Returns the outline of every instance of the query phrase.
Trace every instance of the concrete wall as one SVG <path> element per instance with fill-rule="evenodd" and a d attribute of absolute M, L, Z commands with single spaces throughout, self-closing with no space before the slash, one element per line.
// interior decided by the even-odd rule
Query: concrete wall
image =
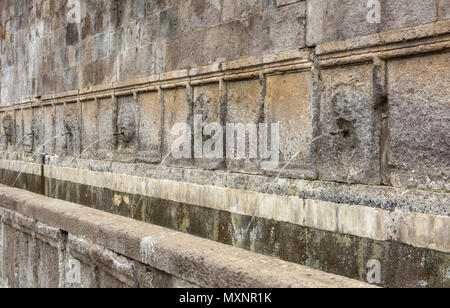
<path fill-rule="evenodd" d="M 370 10 L 362 0 L 328 1 L 218 1 L 80 1 L 80 16 L 72 16 L 68 6 L 78 1 L 2 1 L 2 31 L 0 118 L 2 125 L 1 181 L 6 184 L 166 227 L 365 281 L 368 260 L 379 259 L 384 269 L 381 286 L 449 286 L 450 149 L 449 34 L 450 27 L 448 1 L 380 1 L 380 23 L 369 23 L 367 17 Z M 280 166 L 279 170 L 265 171 L 258 159 L 208 161 L 197 159 L 175 160 L 166 157 L 173 139 L 169 131 L 176 122 L 193 123 L 193 114 L 200 114 L 210 122 L 280 122 Z M 131 137 L 128 141 L 115 135 L 122 121 L 126 122 Z"/>

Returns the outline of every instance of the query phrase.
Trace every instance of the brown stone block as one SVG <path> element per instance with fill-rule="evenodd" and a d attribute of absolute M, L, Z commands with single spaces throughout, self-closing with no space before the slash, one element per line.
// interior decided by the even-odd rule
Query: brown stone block
<path fill-rule="evenodd" d="M 313 87 L 312 72 L 308 71 L 281 75 L 275 75 L 267 76 L 266 102 L 267 106 L 267 122 L 272 123 L 279 123 L 280 127 L 280 168 L 284 167 L 287 162 L 291 162 L 285 171 L 291 170 L 299 176 L 308 178 L 314 176 L 316 155 L 315 150 L 315 145 L 310 142 L 315 138 L 314 129 L 317 124 L 314 119 L 315 107 L 313 105 L 312 91 Z"/>

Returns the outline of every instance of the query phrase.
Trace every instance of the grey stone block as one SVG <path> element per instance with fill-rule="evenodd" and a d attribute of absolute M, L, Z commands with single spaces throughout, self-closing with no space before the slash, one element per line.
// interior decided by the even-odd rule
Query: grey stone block
<path fill-rule="evenodd" d="M 449 142 L 450 138 L 450 99 L 448 65 L 450 58 L 448 53 L 391 61 L 388 65 L 389 95 L 389 124 L 390 130 L 389 163 L 392 167 L 391 175 L 392 184 L 396 186 L 402 186 L 432 189 L 449 190 L 450 168 L 450 162 L 449 158 L 450 148 Z"/>
<path fill-rule="evenodd" d="M 309 22 L 308 35 L 308 44 L 312 46 L 321 42 L 326 42 L 349 39 L 396 29 L 420 25 L 435 22 L 438 17 L 438 3 L 434 0 L 389 0 L 379 1 L 380 6 L 369 6 L 368 0 L 345 0 L 341 1 L 331 0 L 320 1 L 316 0 L 308 0 L 308 18 Z M 368 17 L 374 17 L 375 10 L 379 11 L 380 22 Z"/>
<path fill-rule="evenodd" d="M 160 13 L 160 36 L 163 38 L 171 38 L 177 35 L 178 31 L 178 8 L 177 6 L 173 6 L 173 7 L 163 10 Z"/>
<path fill-rule="evenodd" d="M 192 3 L 192 10 L 191 25 L 192 29 L 208 26 L 218 23 L 220 18 L 220 7 L 221 5 L 219 0 L 198 0 L 193 2 Z"/>
<path fill-rule="evenodd" d="M 441 20 L 445 20 L 450 18 L 450 1 L 446 0 L 439 0 L 439 19 Z"/>
<path fill-rule="evenodd" d="M 372 66 L 368 64 L 328 69 L 321 72 L 323 87 L 320 102 L 320 130 L 321 134 L 319 156 L 319 179 L 349 183 L 379 184 L 381 180 L 380 175 L 380 138 L 381 132 L 380 117 L 373 104 Z"/>

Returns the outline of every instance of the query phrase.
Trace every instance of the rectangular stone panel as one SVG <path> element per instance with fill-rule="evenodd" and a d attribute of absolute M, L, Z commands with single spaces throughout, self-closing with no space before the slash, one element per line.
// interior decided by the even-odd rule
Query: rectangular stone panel
<path fill-rule="evenodd" d="M 15 151 L 18 152 L 22 152 L 23 150 L 23 140 L 24 138 L 22 121 L 23 119 L 22 115 L 22 111 L 22 109 L 15 110 L 14 115 L 15 113 Z"/>
<path fill-rule="evenodd" d="M 274 124 L 279 122 L 280 136 L 280 161 L 279 168 L 285 168 L 284 172 L 295 177 L 310 178 L 315 176 L 315 155 L 314 144 L 310 142 L 315 138 L 314 133 L 314 126 L 317 125 L 314 120 L 314 112 L 312 96 L 313 83 L 312 78 L 312 74 L 310 71 L 302 72 L 267 76 L 266 91 L 266 122 Z"/>
<path fill-rule="evenodd" d="M 43 141 L 44 137 L 43 134 L 43 108 L 41 107 L 35 107 L 33 108 L 32 109 L 33 113 L 33 117 L 31 127 L 32 125 L 33 139 L 33 152 L 38 153 L 43 153 Z"/>
<path fill-rule="evenodd" d="M 115 138 L 114 134 L 116 131 L 116 127 L 114 127 L 114 122 L 115 114 L 114 112 L 115 108 L 114 103 L 112 98 L 106 98 L 104 99 L 99 99 L 98 102 L 99 104 L 98 119 L 99 153 L 98 153 L 100 157 L 109 157 L 115 148 Z"/>
<path fill-rule="evenodd" d="M 47 105 L 43 107 L 43 136 L 44 148 L 45 154 L 49 154 L 49 155 L 53 154 L 55 139 L 53 115 L 53 105 Z"/>
<path fill-rule="evenodd" d="M 82 129 L 81 125 L 80 116 L 79 104 L 76 102 L 66 103 L 65 109 L 64 122 L 64 131 L 66 134 L 64 139 L 65 143 L 65 154 L 68 156 L 78 158 L 81 153 L 81 139 Z"/>
<path fill-rule="evenodd" d="M 64 123 L 65 112 L 65 108 L 64 104 L 59 104 L 55 106 L 55 131 L 56 135 L 60 136 L 65 135 L 66 131 Z M 66 136 L 62 136 L 64 137 L 58 138 L 55 141 L 55 151 L 54 151 L 56 155 L 61 156 L 65 154 L 66 142 Z"/>
<path fill-rule="evenodd" d="M 98 140 L 97 135 L 97 105 L 95 100 L 89 100 L 81 103 L 82 109 L 82 134 L 81 136 L 83 157 L 93 157 L 97 147 Z"/>
<path fill-rule="evenodd" d="M 449 72 L 450 52 L 432 55 L 394 60 L 388 63 L 389 119 L 389 125 L 390 129 L 388 162 L 391 167 L 391 180 L 393 185 L 443 190 L 448 191 L 450 187 L 450 146 L 449 142 L 450 138 L 450 76 Z"/>
<path fill-rule="evenodd" d="M 262 85 L 260 79 L 249 79 L 247 80 L 242 80 L 227 82 L 227 107 L 226 122 L 228 127 L 231 124 L 254 125 L 258 126 L 263 120 L 263 104 L 261 95 L 262 93 Z M 257 146 L 257 140 L 254 140 L 256 138 L 249 138 L 250 133 L 246 130 L 245 147 L 245 159 L 238 159 L 237 155 L 237 138 L 235 138 L 234 146 L 235 150 L 235 156 L 233 157 L 227 153 L 227 167 L 230 171 L 259 173 L 259 159 L 251 159 L 249 149 L 255 146 L 255 141 Z M 233 137 L 227 134 L 228 141 L 226 147 L 228 148 L 232 148 L 229 140 Z M 250 139 L 253 144 L 253 146 L 250 146 Z"/>
<path fill-rule="evenodd" d="M 326 69 L 321 72 L 322 86 L 320 97 L 320 136 L 319 163 L 319 175 L 322 180 L 336 181 L 348 183 L 379 184 L 381 180 L 380 173 L 380 152 L 381 116 L 375 108 L 373 101 L 373 68 L 371 64 L 362 64 L 343 67 Z"/>
<path fill-rule="evenodd" d="M 206 134 L 205 127 L 208 128 L 208 126 L 218 124 L 223 128 L 224 120 L 224 115 L 222 111 L 221 96 L 219 83 L 212 83 L 210 84 L 201 85 L 193 87 L 194 103 L 194 115 L 197 119 L 201 119 L 201 123 L 197 120 L 194 124 L 196 130 L 194 133 L 200 133 L 202 137 L 197 140 L 201 141 L 198 145 L 197 152 L 202 154 L 202 157 L 196 159 L 196 165 L 201 168 L 206 169 L 220 169 L 224 168 L 224 156 L 216 158 L 207 158 L 208 154 L 203 151 L 206 142 L 212 137 L 211 134 Z M 211 146 L 208 151 L 215 151 L 217 148 Z M 224 153 L 224 148 L 222 143 L 222 153 Z M 222 141 L 224 141 L 224 136 L 222 133 Z M 219 132 L 215 132 L 214 134 L 221 133 Z"/>
<path fill-rule="evenodd" d="M 29 235 L 19 231 L 10 226 L 11 225 L 4 224 L 3 228 L 4 246 L 3 257 L 4 269 L 3 273 L 8 287 L 15 288 L 30 288 L 34 286 L 32 259 L 33 248 L 31 238 Z M 5 266 L 13 264 L 16 266 Z"/>
<path fill-rule="evenodd" d="M 164 108 L 164 135 L 163 158 L 166 158 L 166 163 L 177 165 L 181 165 L 192 164 L 191 159 L 186 158 L 184 159 L 176 159 L 171 155 L 167 156 L 174 145 L 176 140 L 181 137 L 181 133 L 178 135 L 172 135 L 171 132 L 173 128 L 176 124 L 184 124 L 191 128 L 192 128 L 192 119 L 190 118 L 192 113 L 192 108 L 190 100 L 188 100 L 187 89 L 183 87 L 178 87 L 178 88 L 163 90 Z"/>
<path fill-rule="evenodd" d="M 445 20 L 450 18 L 450 1 L 446 0 L 439 0 L 439 19 L 441 20 Z"/>
<path fill-rule="evenodd" d="M 140 158 L 151 162 L 160 161 L 161 157 L 161 124 L 162 120 L 161 109 L 162 107 L 160 102 L 159 95 L 157 91 L 142 93 L 138 95 L 139 109 L 139 122 L 138 137 L 140 153 Z"/>
<path fill-rule="evenodd" d="M 323 24 L 321 28 L 309 29 L 309 33 L 314 32 L 314 37 L 322 39 L 327 42 L 343 40 L 398 29 L 432 23 L 437 20 L 438 6 L 436 0 L 395 0 L 375 1 L 370 6 L 368 0 L 324 0 L 317 4 L 310 4 L 311 8 L 309 14 L 307 23 L 317 23 L 317 21 L 323 19 Z M 320 43 L 320 41 L 315 40 L 310 36 L 310 43 Z"/>
<path fill-rule="evenodd" d="M 43 288 L 57 288 L 59 285 L 60 274 L 59 263 L 60 263 L 59 254 L 57 249 L 46 242 L 36 239 L 33 248 L 38 250 L 37 254 L 42 257 L 35 256 L 31 261 L 33 265 L 37 270 L 37 278 L 36 285 Z"/>
<path fill-rule="evenodd" d="M 24 132 L 25 136 L 23 142 L 23 150 L 26 152 L 32 152 L 33 143 L 32 126 L 32 117 L 33 117 L 31 108 L 28 108 L 23 110 L 23 118 Z"/>
<path fill-rule="evenodd" d="M 7 150 L 7 141 L 5 134 L 4 135 L 3 125 L 0 125 L 0 147 L 3 151 Z M 0 123 L 3 123 L 3 118 L 5 117 L 6 113 L 4 112 L 0 112 Z"/>

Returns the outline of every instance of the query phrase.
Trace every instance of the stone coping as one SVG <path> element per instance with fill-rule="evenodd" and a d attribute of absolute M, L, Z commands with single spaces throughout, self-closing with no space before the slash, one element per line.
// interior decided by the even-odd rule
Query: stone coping
<path fill-rule="evenodd" d="M 372 287 L 367 284 L 346 278 L 310 269 L 303 266 L 279 260 L 200 238 L 92 209 L 83 206 L 38 195 L 29 192 L 0 185 L 0 217 L 22 215 L 105 247 L 110 250 L 143 263 L 180 278 L 203 287 L 225 287 L 229 288 L 244 287 L 258 288 L 263 287 L 323 288 L 361 288 Z"/>

